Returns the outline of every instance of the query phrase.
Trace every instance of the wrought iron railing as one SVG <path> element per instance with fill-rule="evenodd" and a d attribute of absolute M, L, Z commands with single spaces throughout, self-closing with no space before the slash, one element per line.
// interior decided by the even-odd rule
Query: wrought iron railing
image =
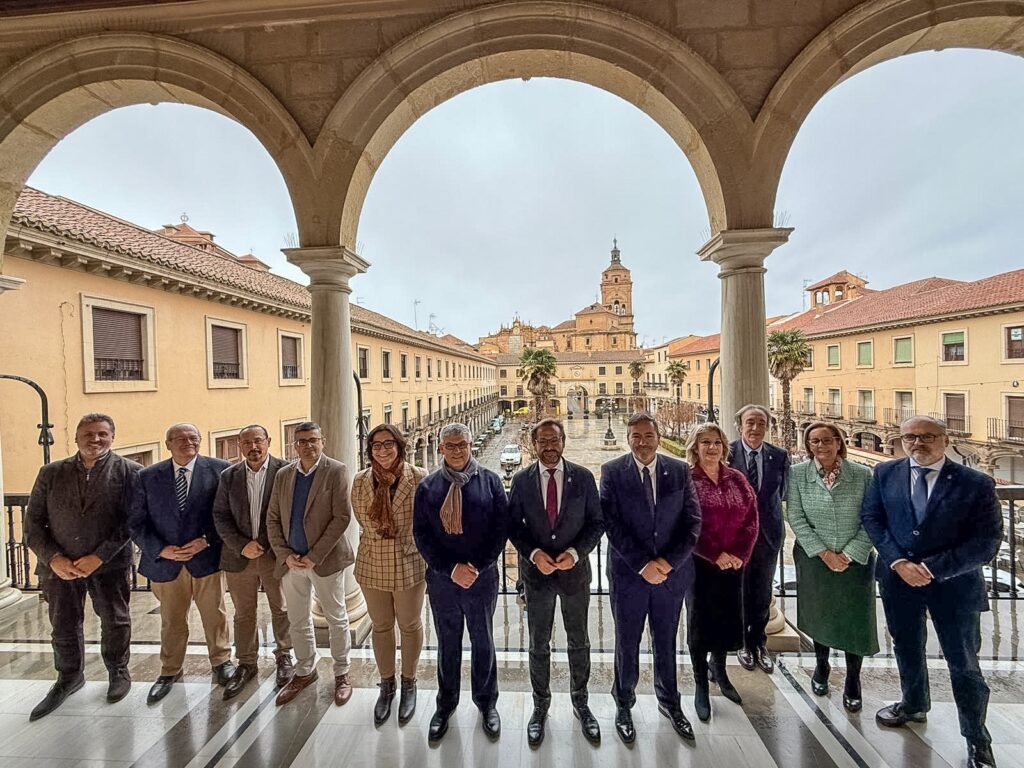
<path fill-rule="evenodd" d="M 857 405 L 850 405 L 848 408 L 849 420 L 867 423 L 876 423 L 876 408 L 872 405 L 867 406 Z"/>
<path fill-rule="evenodd" d="M 94 363 L 95 380 L 100 381 L 120 381 L 143 380 L 144 376 L 144 360 L 115 359 L 107 358 L 95 358 Z"/>
<path fill-rule="evenodd" d="M 946 425 L 948 434 L 958 436 L 968 436 L 972 434 L 971 425 L 971 418 L 967 415 L 952 415 L 945 413 L 932 412 L 927 415 L 933 418 L 943 421 Z"/>
<path fill-rule="evenodd" d="M 899 426 L 906 420 L 917 414 L 914 408 L 904 407 L 902 408 L 885 408 L 883 413 L 884 423 L 889 426 Z"/>
<path fill-rule="evenodd" d="M 1024 444 L 1024 421 L 989 418 L 987 422 L 988 439 L 992 441 L 1008 442 L 1020 444 Z"/>
<path fill-rule="evenodd" d="M 238 363 L 229 363 L 213 362 L 213 379 L 241 379 L 241 365 Z"/>
<path fill-rule="evenodd" d="M 842 418 L 842 407 L 840 403 L 828 402 L 819 402 L 817 405 L 818 415 L 825 418 Z"/>

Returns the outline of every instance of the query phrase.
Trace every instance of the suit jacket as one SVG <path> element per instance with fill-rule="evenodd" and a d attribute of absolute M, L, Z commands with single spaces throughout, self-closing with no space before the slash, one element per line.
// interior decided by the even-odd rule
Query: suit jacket
<path fill-rule="evenodd" d="M 765 442 L 762 446 L 762 464 L 760 488 L 756 489 L 759 517 L 759 539 L 776 551 L 780 549 L 784 540 L 784 530 L 781 500 L 786 499 L 790 465 L 790 458 L 787 451 Z M 746 456 L 741 439 L 731 443 L 730 466 L 746 474 Z"/>
<path fill-rule="evenodd" d="M 231 465 L 227 462 L 213 457 L 197 456 L 185 508 L 179 512 L 175 489 L 175 472 L 171 458 L 141 470 L 138 474 L 129 521 L 131 535 L 142 551 L 139 572 L 152 581 L 163 582 L 174 581 L 183 566 L 196 578 L 209 575 L 219 570 L 221 541 L 213 521 L 213 505 L 221 472 Z M 160 558 L 160 551 L 168 545 L 181 546 L 204 535 L 210 546 L 185 563 Z"/>
<path fill-rule="evenodd" d="M 664 558 L 674 567 L 664 585 L 675 592 L 684 594 L 692 587 L 693 575 L 692 555 L 701 529 L 701 513 L 689 466 L 683 461 L 660 454 L 657 458 L 656 508 L 653 517 L 649 511 L 640 476 L 631 452 L 602 465 L 600 493 L 609 546 L 609 572 L 611 579 L 623 587 L 648 584 L 639 574 L 648 561 L 660 557 Z"/>
<path fill-rule="evenodd" d="M 260 511 L 259 531 L 253 532 L 248 494 L 246 461 L 242 460 L 223 471 L 220 477 L 213 508 L 214 523 L 223 542 L 221 553 L 220 569 L 230 572 L 239 572 L 245 569 L 250 560 L 240 553 L 250 541 L 256 540 L 267 553 L 271 548 L 267 531 L 267 512 L 276 473 L 288 463 L 272 455 L 267 457 L 267 466 Z"/>
<path fill-rule="evenodd" d="M 902 558 L 926 565 L 937 583 L 944 586 L 951 599 L 973 600 L 980 611 L 987 608 L 981 566 L 994 558 L 1002 541 L 1003 521 L 992 477 L 947 460 L 929 497 L 924 520 L 918 525 L 910 500 L 910 461 L 905 458 L 878 464 L 863 501 L 861 516 L 864 527 L 879 553 L 877 574 L 880 580 L 901 578 L 891 570 L 893 562 Z"/>
<path fill-rule="evenodd" d="M 73 560 L 94 553 L 104 562 L 96 572 L 130 567 L 131 561 L 128 526 L 129 509 L 140 465 L 110 452 L 100 466 L 94 468 L 83 499 L 79 487 L 78 453 L 71 457 L 48 464 L 40 469 L 32 490 L 25 519 L 25 534 L 27 543 L 38 559 L 36 573 L 45 576 L 50 574 L 49 561 L 61 553 Z"/>
<path fill-rule="evenodd" d="M 826 488 L 813 459 L 791 466 L 787 500 L 787 517 L 798 542 L 808 557 L 816 557 L 826 549 L 846 554 L 852 561 L 862 565 L 867 564 L 873 547 L 871 540 L 862 524 L 860 513 L 863 499 L 872 477 L 872 471 L 865 466 L 842 459 L 839 476 L 831 489 Z"/>
<path fill-rule="evenodd" d="M 354 561 L 352 549 L 345 535 L 352 515 L 350 500 L 348 471 L 343 463 L 323 455 L 316 470 L 304 512 L 303 525 L 309 548 L 307 556 L 314 564 L 314 572 L 320 576 L 332 575 L 351 565 Z M 270 543 L 278 562 L 275 574 L 281 578 L 288 570 L 286 563 L 288 555 L 294 554 L 287 543 L 298 462 L 294 462 L 280 469 L 275 478 L 267 514 L 267 526 Z"/>
<path fill-rule="evenodd" d="M 525 581 L 535 587 L 551 585 L 564 594 L 573 594 L 582 589 L 590 589 L 591 569 L 588 556 L 605 532 L 599 494 L 595 479 L 588 469 L 564 460 L 564 473 L 561 503 L 553 529 L 548 519 L 545 500 L 541 493 L 541 480 L 540 463 L 536 462 L 514 476 L 509 495 L 509 537 L 521 556 L 521 566 Z M 575 548 L 580 561 L 571 569 L 546 576 L 530 561 L 530 554 L 537 548 L 555 557 L 569 548 Z"/>
<path fill-rule="evenodd" d="M 405 462 L 394 490 L 392 505 L 396 535 L 392 538 L 381 538 L 370 521 L 370 510 L 375 493 L 372 471 L 369 467 L 356 474 L 353 484 L 352 495 L 353 512 L 362 529 L 355 561 L 355 578 L 361 587 L 389 592 L 404 591 L 425 580 L 426 564 L 418 550 L 413 535 L 413 505 L 416 489 L 428 472 Z"/>

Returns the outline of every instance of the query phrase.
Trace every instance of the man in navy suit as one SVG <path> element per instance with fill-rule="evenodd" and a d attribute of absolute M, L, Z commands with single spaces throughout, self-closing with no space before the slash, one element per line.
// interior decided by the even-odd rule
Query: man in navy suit
<path fill-rule="evenodd" d="M 687 592 L 692 589 L 694 574 L 692 556 L 700 531 L 701 513 L 687 463 L 657 452 L 661 435 L 651 415 L 637 412 L 627 422 L 627 438 L 631 452 L 602 466 L 600 495 L 609 544 L 608 569 L 616 645 L 612 694 L 617 706 L 615 725 L 620 736 L 627 745 L 636 739 L 631 714 L 639 672 L 639 651 L 645 623 L 650 623 L 654 654 L 654 680 L 659 712 L 669 719 L 680 737 L 693 741 L 693 728 L 681 710 L 676 671 L 676 639 L 682 606 Z"/>
<path fill-rule="evenodd" d="M 757 496 L 759 523 L 759 533 L 751 559 L 743 569 L 744 647 L 736 653 L 744 669 L 753 670 L 757 665 L 766 673 L 773 672 L 774 664 L 766 648 L 766 627 L 769 617 L 773 580 L 784 535 L 781 503 L 786 494 L 790 461 L 786 451 L 765 442 L 769 419 L 769 412 L 764 406 L 751 404 L 740 409 L 735 417 L 740 438 L 731 444 L 730 465 L 746 475 Z"/>
<path fill-rule="evenodd" d="M 213 508 L 221 472 L 231 466 L 227 461 L 198 455 L 201 439 L 198 428 L 188 423 L 178 423 L 167 429 L 166 442 L 171 458 L 139 471 L 129 521 L 130 533 L 141 550 L 140 573 L 149 579 L 161 610 L 161 672 L 148 694 L 148 704 L 156 703 L 168 694 L 173 683 L 181 678 L 188 637 L 188 615 L 193 600 L 200 612 L 215 681 L 225 686 L 236 671 L 231 661 L 226 610 L 224 600 L 224 577 L 220 567 L 221 541 L 214 523 Z"/>
<path fill-rule="evenodd" d="M 862 504 L 862 523 L 879 552 L 877 578 L 900 674 L 902 700 L 879 710 L 875 718 L 882 726 L 897 727 L 909 722 L 925 722 L 930 703 L 926 657 L 926 612 L 930 616 L 948 667 L 962 735 L 967 739 L 969 768 L 995 765 L 989 733 L 985 725 L 989 689 L 979 668 L 978 655 L 981 646 L 980 612 L 989 610 L 981 566 L 995 557 L 1002 539 L 1003 519 L 991 477 L 945 459 L 948 439 L 944 422 L 918 415 L 903 422 L 900 437 L 910 457 L 878 465 Z"/>
<path fill-rule="evenodd" d="M 600 743 L 600 726 L 588 705 L 588 684 L 590 673 L 590 644 L 588 630 L 591 572 L 588 556 L 605 532 L 596 480 L 590 471 L 563 459 L 565 437 L 563 425 L 557 419 L 543 419 L 531 429 L 531 438 L 538 461 L 518 473 L 512 481 L 509 500 L 509 536 L 520 556 L 528 610 L 530 676 L 533 689 L 534 710 L 527 727 L 528 744 L 538 746 L 544 738 L 544 726 L 550 704 L 550 648 L 556 601 L 560 600 L 567 641 L 572 706 L 585 738 L 593 744 Z"/>

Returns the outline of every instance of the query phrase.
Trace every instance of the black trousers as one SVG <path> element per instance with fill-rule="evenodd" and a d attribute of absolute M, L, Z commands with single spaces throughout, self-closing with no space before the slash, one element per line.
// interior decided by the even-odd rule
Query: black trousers
<path fill-rule="evenodd" d="M 744 566 L 743 573 L 744 646 L 750 650 L 765 645 L 766 641 L 765 629 L 768 622 L 774 576 L 777 570 L 779 550 L 767 544 L 763 538 L 759 536 L 749 562 Z"/>
<path fill-rule="evenodd" d="M 562 594 L 550 584 L 538 586 L 526 581 L 527 614 L 530 643 L 529 653 L 530 673 L 535 707 L 547 710 L 551 702 L 550 683 L 551 638 L 557 600 L 561 605 L 561 611 L 567 639 L 571 700 L 574 707 L 585 706 L 588 701 L 588 684 L 590 673 L 590 646 L 587 621 L 590 599 L 589 585 L 585 585 L 573 594 Z"/>
<path fill-rule="evenodd" d="M 991 737 L 985 725 L 990 690 L 980 670 L 978 655 L 981 647 L 980 614 L 975 598 L 967 598 L 950 588 L 951 582 L 935 583 L 919 588 L 908 587 L 896 574 L 888 574 L 880 580 L 881 595 L 900 675 L 903 705 L 910 712 L 928 712 L 931 703 L 926 656 L 927 629 L 925 613 L 929 614 L 949 670 L 952 690 L 958 713 L 961 734 L 972 743 L 991 743 Z"/>
<path fill-rule="evenodd" d="M 455 711 L 460 699 L 463 634 L 468 630 L 471 647 L 470 676 L 473 702 L 482 712 L 496 705 L 498 694 L 496 656 L 493 638 L 493 618 L 496 607 L 498 583 L 497 568 L 493 567 L 481 572 L 470 589 L 464 589 L 452 581 L 449 575 L 427 570 L 427 588 L 437 640 L 438 652 L 437 671 L 439 688 L 436 699 L 437 709 L 447 712 Z"/>
<path fill-rule="evenodd" d="M 67 581 L 48 573 L 43 582 L 52 629 L 51 636 L 55 668 L 61 680 L 73 680 L 83 675 L 85 662 L 83 625 L 86 593 L 90 597 L 101 624 L 101 654 L 108 673 L 127 668 L 130 653 L 131 623 L 129 611 L 129 568 L 118 568 L 108 571 L 98 571 L 87 577 Z"/>

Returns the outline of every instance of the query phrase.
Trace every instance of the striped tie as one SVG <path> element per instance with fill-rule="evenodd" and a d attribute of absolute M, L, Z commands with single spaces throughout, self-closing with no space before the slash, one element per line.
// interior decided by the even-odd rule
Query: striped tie
<path fill-rule="evenodd" d="M 183 511 L 185 507 L 188 493 L 187 470 L 185 467 L 180 467 L 178 471 L 175 482 L 175 493 L 179 511 Z"/>

